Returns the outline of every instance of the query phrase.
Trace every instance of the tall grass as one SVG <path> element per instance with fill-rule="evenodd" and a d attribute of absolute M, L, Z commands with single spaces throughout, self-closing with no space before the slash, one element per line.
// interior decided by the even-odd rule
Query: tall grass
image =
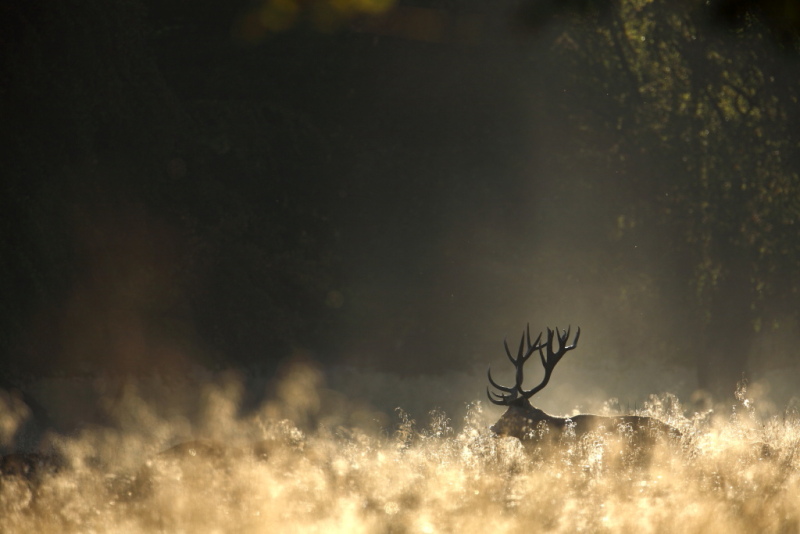
<path fill-rule="evenodd" d="M 5 533 L 54 532 L 234 532 L 238 533 L 309 532 L 376 533 L 433 532 L 526 532 L 736 533 L 800 531 L 799 421 L 793 414 L 762 421 L 742 390 L 734 415 L 703 414 L 689 418 L 673 397 L 653 398 L 642 413 L 667 420 L 684 432 L 681 442 L 665 442 L 645 452 L 625 447 L 625 436 L 599 435 L 568 437 L 552 448 L 492 436 L 480 403 L 471 404 L 463 421 L 453 422 L 441 411 L 431 411 L 427 422 L 417 423 L 399 409 L 391 431 L 329 424 L 330 420 L 309 418 L 273 404 L 247 417 L 237 416 L 235 396 L 211 389 L 204 424 L 192 427 L 183 419 L 161 420 L 133 394 L 127 402 L 127 419 L 116 428 L 90 428 L 75 436 L 54 438 L 52 442 L 65 461 L 60 469 L 29 478 L 6 476 L 0 479 L 0 530 Z M 157 453 L 186 432 L 209 437 L 165 454 Z M 281 416 L 293 412 L 302 423 Z"/>

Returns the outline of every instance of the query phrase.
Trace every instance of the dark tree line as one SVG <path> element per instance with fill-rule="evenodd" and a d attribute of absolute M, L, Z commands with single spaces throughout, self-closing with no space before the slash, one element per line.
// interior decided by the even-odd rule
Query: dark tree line
<path fill-rule="evenodd" d="M 104 371 L 137 372 L 182 366 L 178 355 L 202 349 L 209 366 L 223 365 L 232 360 L 272 368 L 301 334 L 311 346 L 321 334 L 336 260 L 329 247 L 324 208 L 306 202 L 321 185 L 312 182 L 312 172 L 325 175 L 329 148 L 313 121 L 266 98 L 226 97 L 219 88 L 198 95 L 170 62 L 187 68 L 186 61 L 209 61 L 209 49 L 193 50 L 192 43 L 216 48 L 218 55 L 230 49 L 229 24 L 218 24 L 219 9 L 209 3 L 195 5 L 193 10 L 178 9 L 178 3 L 102 2 L 12 2 L 4 4 L 0 21 L 0 97 L 3 177 L 0 196 L 3 225 L 0 231 L 0 362 L 4 376 Z M 210 80 L 226 79 L 230 75 L 212 60 Z"/>
<path fill-rule="evenodd" d="M 675 348 L 694 357 L 700 385 L 721 392 L 731 392 L 736 381 L 749 372 L 748 351 L 753 338 L 795 328 L 800 280 L 800 200 L 800 132 L 798 128 L 798 75 L 796 19 L 774 20 L 776 4 L 720 3 L 619 0 L 614 2 L 582 2 L 579 9 L 556 11 L 557 29 L 551 29 L 553 52 L 551 59 L 571 66 L 553 86 L 553 94 L 560 95 L 562 116 L 569 116 L 576 133 L 570 151 L 614 171 L 617 180 L 608 186 L 626 192 L 616 205 L 620 262 L 626 262 L 626 245 L 659 234 L 653 253 L 669 266 L 686 290 L 674 297 L 687 313 L 686 331 L 676 334 Z"/>

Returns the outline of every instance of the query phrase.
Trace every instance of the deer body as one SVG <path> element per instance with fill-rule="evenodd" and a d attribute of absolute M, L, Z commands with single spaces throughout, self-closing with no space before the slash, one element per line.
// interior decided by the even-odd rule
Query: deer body
<path fill-rule="evenodd" d="M 494 381 L 489 370 L 488 377 L 491 385 L 500 390 L 500 394 L 487 390 L 490 401 L 498 405 L 508 406 L 507 410 L 490 429 L 499 436 L 509 436 L 524 440 L 548 439 L 553 440 L 560 439 L 569 431 L 576 436 L 598 431 L 632 434 L 644 441 L 651 441 L 656 438 L 665 436 L 680 437 L 680 432 L 666 423 L 651 417 L 631 415 L 611 416 L 602 416 L 590 414 L 581 414 L 566 418 L 553 416 L 533 406 L 528 399 L 546 386 L 555 367 L 566 352 L 575 348 L 580 335 L 580 329 L 578 329 L 572 344 L 568 346 L 569 329 L 562 333 L 547 328 L 547 341 L 541 342 L 542 334 L 531 344 L 529 326 L 522 337 L 516 359 L 511 354 L 507 342 L 504 342 L 506 353 L 516 370 L 516 381 L 513 387 L 501 386 Z M 545 374 L 541 383 L 530 390 L 523 390 L 523 365 L 534 352 L 538 352 Z M 554 342 L 557 338 L 558 347 L 554 349 Z M 527 338 L 527 349 L 524 347 Z"/>
<path fill-rule="evenodd" d="M 634 415 L 604 416 L 589 414 L 581 414 L 570 417 L 560 417 L 551 415 L 525 401 L 527 405 L 523 404 L 511 406 L 490 429 L 498 436 L 513 437 L 523 440 L 549 439 L 551 441 L 561 439 L 569 428 L 577 437 L 592 432 L 632 432 L 645 437 L 670 436 L 679 436 L 678 432 L 672 427 L 654 418 Z"/>

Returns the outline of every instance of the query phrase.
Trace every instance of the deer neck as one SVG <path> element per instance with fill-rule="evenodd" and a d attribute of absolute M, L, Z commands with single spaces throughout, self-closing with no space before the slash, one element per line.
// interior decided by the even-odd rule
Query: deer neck
<path fill-rule="evenodd" d="M 550 421 L 557 418 L 552 416 L 544 411 L 535 407 L 526 399 L 520 398 L 514 403 L 512 403 L 507 412 L 513 411 L 514 412 L 529 418 L 532 418 L 536 421 Z"/>

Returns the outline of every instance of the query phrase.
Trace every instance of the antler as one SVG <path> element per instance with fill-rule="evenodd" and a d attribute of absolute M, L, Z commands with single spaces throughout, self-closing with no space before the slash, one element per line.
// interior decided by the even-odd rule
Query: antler
<path fill-rule="evenodd" d="M 506 354 L 516 369 L 516 382 L 515 386 L 511 388 L 502 386 L 498 384 L 492 379 L 490 366 L 487 372 L 491 385 L 507 394 L 498 394 L 491 391 L 487 388 L 487 394 L 491 402 L 500 405 L 507 405 L 523 393 L 522 387 L 523 377 L 523 365 L 535 350 L 541 350 L 541 340 L 542 334 L 540 333 L 535 342 L 531 344 L 530 337 L 530 329 L 528 324 L 526 329 L 523 333 L 516 359 L 512 356 L 507 343 L 507 338 L 503 340 Z M 527 349 L 523 352 L 527 338 Z"/>
<path fill-rule="evenodd" d="M 576 347 L 580 334 L 580 328 L 578 328 L 574 339 L 571 345 L 567 345 L 571 327 L 559 335 L 557 327 L 554 331 L 547 327 L 547 340 L 545 344 L 541 343 L 542 332 L 537 338 L 535 343 L 531 344 L 530 337 L 529 324 L 522 336 L 517 357 L 512 357 L 505 339 L 504 344 L 507 356 L 516 369 L 516 378 L 514 387 L 506 387 L 498 384 L 492 379 L 490 367 L 487 373 L 491 385 L 504 393 L 500 394 L 490 391 L 487 386 L 487 394 L 491 403 L 508 406 L 518 398 L 529 399 L 546 386 L 554 369 L 565 353 Z M 542 363 L 545 370 L 545 374 L 542 382 L 531 390 L 526 391 L 522 388 L 523 376 L 523 366 L 527 360 L 537 349 Z M 558 339 L 558 348 L 554 353 L 553 346 L 554 337 Z M 523 350 L 527 338 L 527 350 Z M 547 351 L 546 356 L 543 349 Z"/>

